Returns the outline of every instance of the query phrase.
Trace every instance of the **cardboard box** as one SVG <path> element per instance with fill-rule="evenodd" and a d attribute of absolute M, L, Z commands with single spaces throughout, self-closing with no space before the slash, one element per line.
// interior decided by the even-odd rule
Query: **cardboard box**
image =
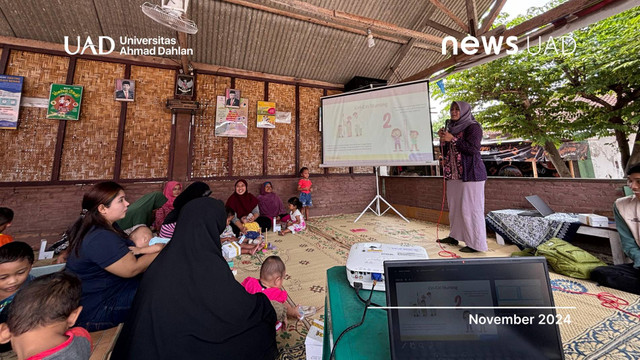
<path fill-rule="evenodd" d="M 581 223 L 594 227 L 608 227 L 609 223 L 608 218 L 604 216 L 602 216 L 595 214 L 578 214 L 578 218 Z"/>
<path fill-rule="evenodd" d="M 323 344 L 324 324 L 319 320 L 314 319 L 311 327 L 309 328 L 307 336 L 305 340 L 306 360 L 322 360 L 323 354 Z"/>

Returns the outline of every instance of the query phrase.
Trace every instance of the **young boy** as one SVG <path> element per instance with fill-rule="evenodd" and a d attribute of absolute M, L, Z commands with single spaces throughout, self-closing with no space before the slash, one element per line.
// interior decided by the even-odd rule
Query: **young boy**
<path fill-rule="evenodd" d="M 6 323 L 0 324 L 0 342 L 5 343 L 10 342 L 19 359 L 68 359 L 85 360 L 90 358 L 92 345 L 89 333 L 85 329 L 78 327 L 69 329 L 75 322 L 82 309 L 79 304 L 82 292 L 80 280 L 75 276 L 66 272 L 59 272 L 39 277 L 22 288 L 16 296 Z"/>
<path fill-rule="evenodd" d="M 34 253 L 32 248 L 27 243 L 17 241 L 11 242 L 0 247 L 0 323 L 5 322 L 7 314 L 5 307 L 12 302 L 15 294 L 23 284 L 33 279 L 29 274 L 34 262 Z"/>
<path fill-rule="evenodd" d="M 249 293 L 254 294 L 260 292 L 264 293 L 272 302 L 283 304 L 286 311 L 286 317 L 300 319 L 303 315 L 299 312 L 297 308 L 292 307 L 287 301 L 288 295 L 286 291 L 281 289 L 286 273 L 286 268 L 284 263 L 279 256 L 269 256 L 263 261 L 260 271 L 260 279 L 256 279 L 252 277 L 247 277 L 241 284 Z M 281 313 L 278 319 L 280 323 L 287 319 Z M 278 329 L 280 324 L 275 325 Z M 315 313 L 315 308 L 312 312 Z"/>
<path fill-rule="evenodd" d="M 153 235 L 150 228 L 144 225 L 135 228 L 130 234 L 129 237 L 134 243 L 137 246 L 133 247 L 129 247 L 134 255 L 147 254 L 155 253 L 161 251 L 165 244 L 163 243 L 158 243 L 151 245 L 148 244 L 153 237 Z"/>
<path fill-rule="evenodd" d="M 234 234 L 230 224 L 235 215 L 235 211 L 227 205 L 225 208 L 227 217 L 225 230 L 220 234 L 220 238 L 222 245 L 222 252 L 224 257 L 229 259 L 241 254 L 247 254 L 254 255 L 262 243 L 251 244 L 245 243 L 239 244 Z"/>
<path fill-rule="evenodd" d="M 241 220 L 247 232 L 244 234 L 247 240 L 248 238 L 247 244 L 254 244 L 261 243 L 263 239 L 260 230 L 260 226 L 257 222 L 253 221 L 253 215 L 249 214 L 241 219 Z"/>
<path fill-rule="evenodd" d="M 8 243 L 13 241 L 13 237 L 10 235 L 3 234 L 3 231 L 10 227 L 14 217 L 14 212 L 9 208 L 4 207 L 0 207 L 0 246 Z"/>
<path fill-rule="evenodd" d="M 309 219 L 308 212 L 308 208 L 312 206 L 312 200 L 311 196 L 312 188 L 312 183 L 309 179 L 309 169 L 306 167 L 302 167 L 300 170 L 300 174 L 301 178 L 298 183 L 298 187 L 297 188 L 300 193 L 299 199 L 302 204 L 304 211 L 304 219 Z"/>

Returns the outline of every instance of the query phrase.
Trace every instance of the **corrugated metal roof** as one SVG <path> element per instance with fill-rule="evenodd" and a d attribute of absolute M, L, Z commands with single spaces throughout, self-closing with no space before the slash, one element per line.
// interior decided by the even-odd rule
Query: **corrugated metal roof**
<path fill-rule="evenodd" d="M 192 0 L 187 14 L 200 28 L 197 34 L 188 36 L 188 45 L 195 50 L 191 61 L 238 69 L 337 83 L 345 83 L 355 76 L 386 78 L 392 83 L 445 59 L 440 53 L 414 46 L 403 59 L 393 75 L 389 75 L 389 69 L 402 45 L 409 37 L 391 33 L 383 33 L 389 37 L 395 37 L 398 41 L 380 39 L 382 32 L 374 29 L 375 47 L 367 47 L 365 32 L 368 26 L 362 24 L 346 23 L 349 27 L 361 30 L 362 35 L 223 1 L 205 0 Z M 0 0 L 0 35 L 63 44 L 65 35 L 72 37 L 74 45 L 76 36 L 91 36 L 94 41 L 101 35 L 110 36 L 118 43 L 121 36 L 142 38 L 175 37 L 177 33 L 147 18 L 140 9 L 143 0 L 112 0 L 108 1 L 88 0 L 50 0 L 18 1 Z M 366 1 L 310 0 L 306 4 L 377 20 L 419 32 L 425 26 L 421 23 L 426 14 L 431 13 L 430 19 L 461 32 L 457 24 L 427 0 L 370 0 Z M 440 0 L 461 19 L 466 19 L 465 0 Z M 250 2 L 293 13 L 286 0 L 280 3 L 268 0 Z M 494 0 L 475 0 L 479 18 L 487 10 Z M 429 27 L 424 32 L 441 37 L 445 34 Z M 309 12 L 295 10 L 298 14 L 313 16 Z M 155 4 L 160 4 L 160 0 L 149 0 Z M 322 16 L 321 20 L 332 20 Z"/>

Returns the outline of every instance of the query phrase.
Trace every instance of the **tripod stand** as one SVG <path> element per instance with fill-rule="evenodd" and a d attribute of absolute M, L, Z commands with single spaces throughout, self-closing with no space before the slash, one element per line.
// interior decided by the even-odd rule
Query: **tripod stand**
<path fill-rule="evenodd" d="M 369 204 L 356 219 L 354 223 L 358 221 L 364 214 L 367 210 L 371 210 L 375 215 L 380 216 L 384 215 L 387 211 L 391 209 L 403 219 L 408 222 L 411 222 L 401 214 L 392 206 L 380 195 L 379 186 L 379 167 L 373 167 L 376 175 L 376 195 L 374 198 Z M 382 212 L 381 213 L 380 205 L 380 201 L 382 201 L 389 207 Z M 375 203 L 375 209 L 371 206 Z"/>

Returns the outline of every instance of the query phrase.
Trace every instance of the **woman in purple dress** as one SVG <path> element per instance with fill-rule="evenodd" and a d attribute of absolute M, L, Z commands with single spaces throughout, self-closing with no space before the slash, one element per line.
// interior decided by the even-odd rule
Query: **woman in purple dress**
<path fill-rule="evenodd" d="M 437 241 L 448 244 L 457 245 L 459 240 L 465 242 L 466 246 L 459 250 L 463 252 L 469 252 L 488 251 L 484 212 L 484 187 L 487 176 L 486 169 L 480 155 L 480 149 L 482 137 L 482 129 L 471 113 L 471 106 L 465 102 L 457 101 L 452 103 L 450 110 L 451 117 L 445 128 L 438 131 L 443 149 L 443 165 L 446 182 L 446 194 L 449 208 L 450 232 L 449 237 Z"/>

